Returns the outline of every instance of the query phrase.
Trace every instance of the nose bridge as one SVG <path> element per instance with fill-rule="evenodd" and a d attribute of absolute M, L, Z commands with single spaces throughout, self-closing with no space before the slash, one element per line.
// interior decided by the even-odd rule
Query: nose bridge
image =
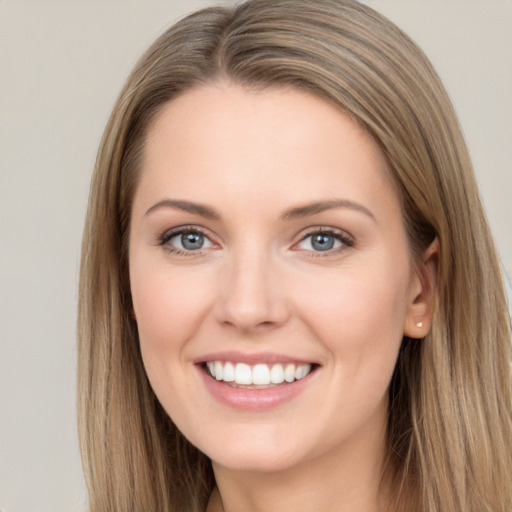
<path fill-rule="evenodd" d="M 285 321 L 288 315 L 288 307 L 278 270 L 276 258 L 269 249 L 255 240 L 246 241 L 232 251 L 226 263 L 225 272 L 222 279 L 222 288 L 218 297 L 218 309 L 221 321 L 246 331 L 280 325 Z"/>

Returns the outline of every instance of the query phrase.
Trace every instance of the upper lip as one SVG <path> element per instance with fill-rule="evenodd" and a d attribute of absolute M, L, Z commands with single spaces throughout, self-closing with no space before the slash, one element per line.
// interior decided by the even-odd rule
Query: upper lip
<path fill-rule="evenodd" d="M 244 363 L 249 365 L 262 364 L 274 364 L 278 363 L 283 364 L 289 363 L 300 364 L 314 364 L 313 361 L 283 354 L 267 352 L 255 353 L 244 353 L 237 351 L 224 351 L 220 352 L 210 353 L 199 357 L 193 360 L 194 364 L 202 364 L 208 362 L 220 361 L 236 363 Z"/>

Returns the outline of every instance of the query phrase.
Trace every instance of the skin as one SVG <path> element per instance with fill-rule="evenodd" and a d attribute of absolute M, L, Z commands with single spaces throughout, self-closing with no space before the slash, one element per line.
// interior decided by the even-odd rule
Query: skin
<path fill-rule="evenodd" d="M 129 250 L 131 288 L 144 365 L 156 395 L 183 434 L 212 460 L 217 486 L 207 511 L 380 511 L 390 490 L 380 484 L 388 408 L 387 392 L 403 335 L 419 339 L 428 332 L 432 311 L 436 247 L 431 248 L 420 262 L 411 261 L 399 198 L 385 161 L 372 139 L 340 110 L 318 97 L 292 89 L 271 89 L 253 92 L 232 84 L 220 83 L 192 89 L 163 107 L 148 131 L 141 177 L 133 202 Z M 218 402 L 206 388 L 197 359 L 215 351 L 235 351 L 242 354 L 276 353 L 313 362 L 316 366 L 301 392 L 285 403 L 265 411 L 243 411 Z M 169 230 L 187 226 L 205 233 L 203 249 L 187 251 L 180 247 L 181 235 L 169 236 Z M 324 231 L 343 236 L 330 251 L 315 251 L 310 234 Z M 291 215 L 293 209 L 331 200 L 345 201 L 333 207 Z M 191 212 L 167 200 L 185 201 L 207 206 L 214 213 L 196 208 Z"/>

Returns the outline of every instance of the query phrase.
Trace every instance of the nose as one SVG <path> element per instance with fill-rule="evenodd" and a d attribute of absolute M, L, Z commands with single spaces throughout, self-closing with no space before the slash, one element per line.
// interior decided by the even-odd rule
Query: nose
<path fill-rule="evenodd" d="M 278 327 L 286 323 L 290 316 L 290 309 L 286 294 L 282 272 L 269 254 L 247 250 L 230 260 L 220 278 L 219 292 L 217 296 L 216 312 L 218 321 L 224 325 L 232 327 L 247 334 L 270 330 Z"/>

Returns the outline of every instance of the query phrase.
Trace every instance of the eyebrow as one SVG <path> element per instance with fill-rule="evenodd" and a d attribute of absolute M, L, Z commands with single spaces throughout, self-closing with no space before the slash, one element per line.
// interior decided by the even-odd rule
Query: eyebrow
<path fill-rule="evenodd" d="M 331 209 L 346 208 L 361 212 L 376 222 L 374 214 L 366 207 L 358 203 L 349 200 L 339 199 L 331 199 L 329 200 L 319 201 L 302 206 L 294 207 L 285 211 L 280 217 L 284 220 L 294 220 L 314 215 Z M 210 207 L 205 205 L 183 200 L 165 199 L 152 206 L 145 212 L 145 216 L 161 208 L 170 208 L 201 216 L 213 220 L 221 220 L 220 214 Z"/>
<path fill-rule="evenodd" d="M 189 213 L 194 214 L 213 220 L 220 220 L 220 215 L 215 210 L 208 206 L 188 201 L 168 199 L 165 199 L 152 206 L 145 212 L 145 216 L 161 208 L 170 208 L 184 211 Z"/>
<path fill-rule="evenodd" d="M 331 199 L 308 204 L 303 206 L 295 207 L 285 211 L 282 216 L 283 220 L 291 220 L 305 217 L 317 214 L 327 210 L 341 208 L 348 208 L 363 213 L 375 221 L 377 221 L 373 213 L 366 207 L 358 203 L 349 200 L 339 199 Z"/>

